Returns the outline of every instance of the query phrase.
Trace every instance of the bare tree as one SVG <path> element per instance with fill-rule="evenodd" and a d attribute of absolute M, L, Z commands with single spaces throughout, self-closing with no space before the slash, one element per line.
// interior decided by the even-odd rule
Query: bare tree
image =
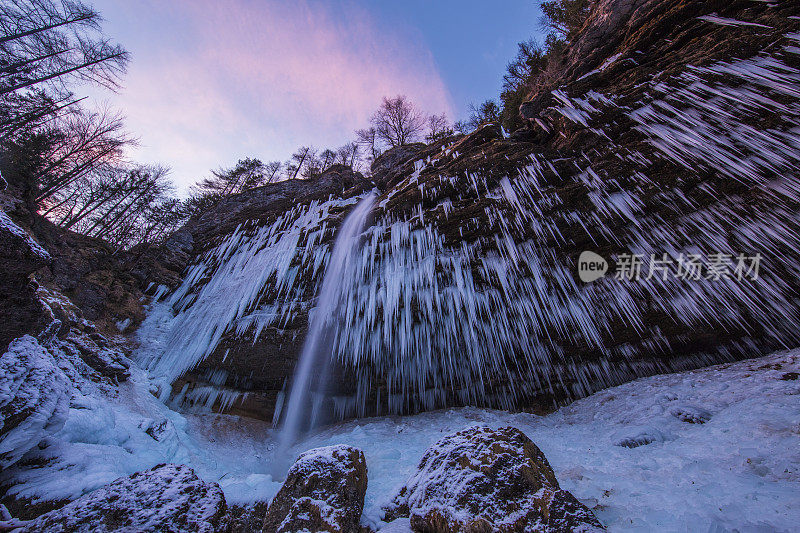
<path fill-rule="evenodd" d="M 506 66 L 506 73 L 503 77 L 503 87 L 504 91 L 515 91 L 524 86 L 529 82 L 532 76 L 546 67 L 547 59 L 545 50 L 535 41 L 532 39 L 530 40 L 518 43 L 518 52 L 515 58 Z"/>
<path fill-rule="evenodd" d="M 483 125 L 500 121 L 501 109 L 494 100 L 487 100 L 477 106 L 470 104 L 471 114 L 469 121 L 469 127 L 473 130 Z"/>
<path fill-rule="evenodd" d="M 371 123 L 374 128 L 379 139 L 391 147 L 400 146 L 418 140 L 425 127 L 425 116 L 405 96 L 399 95 L 393 98 L 384 98 L 380 108 L 371 116 Z"/>
<path fill-rule="evenodd" d="M 124 161 L 123 148 L 134 141 L 124 132 L 121 117 L 104 110 L 87 112 L 78 105 L 84 99 L 72 95 L 73 84 L 87 82 L 115 90 L 130 58 L 125 50 L 102 35 L 100 13 L 78 0 L 0 0 L 0 159 L 4 174 L 12 176 L 15 191 L 38 208 L 39 212 L 63 228 L 106 240 L 119 249 L 162 239 L 184 219 L 180 203 L 172 197 L 172 187 L 164 167 L 136 165 Z M 240 173 L 230 187 L 249 187 L 262 179 L 258 173 Z"/>
<path fill-rule="evenodd" d="M 337 149 L 336 153 L 338 162 L 349 167 L 354 170 L 357 170 L 359 155 L 359 146 L 357 142 L 350 142 Z"/>
<path fill-rule="evenodd" d="M 32 135 L 36 131 L 49 126 L 70 114 L 79 110 L 78 104 L 87 97 L 76 98 L 71 94 L 53 97 L 43 90 L 30 90 L 23 93 L 12 93 L 0 97 L 0 138 L 9 139 L 17 139 Z"/>
<path fill-rule="evenodd" d="M 118 199 L 109 209 L 91 218 L 86 229 L 81 233 L 100 238 L 107 238 L 132 220 L 137 218 L 145 208 L 162 197 L 171 190 L 172 185 L 166 178 L 168 170 L 164 167 L 154 166 L 137 166 L 127 171 L 125 182 L 127 186 L 122 189 Z"/>
<path fill-rule="evenodd" d="M 185 219 L 181 213 L 179 199 L 166 197 L 148 205 L 142 214 L 138 226 L 129 242 L 136 244 L 152 245 L 162 243 L 169 235 L 179 228 Z"/>
<path fill-rule="evenodd" d="M 136 166 L 125 165 L 117 167 L 108 167 L 94 176 L 83 176 L 48 199 L 48 208 L 43 214 L 63 228 L 103 239 L 120 249 L 144 243 L 151 243 L 164 236 L 165 232 L 174 230 L 183 217 L 178 208 L 178 201 L 171 196 L 173 186 L 166 178 L 167 170 L 157 166 Z"/>
<path fill-rule="evenodd" d="M 470 133 L 473 129 L 468 121 L 461 120 L 454 122 L 453 127 L 454 133 L 465 134 Z"/>
<path fill-rule="evenodd" d="M 571 41 L 577 34 L 587 17 L 592 3 L 588 0 L 549 0 L 541 3 L 541 8 L 544 16 L 543 21 L 544 25 L 553 31 L 557 37 Z"/>
<path fill-rule="evenodd" d="M 67 93 L 67 84 L 71 78 L 102 85 L 111 88 L 117 87 L 119 77 L 124 71 L 128 61 L 128 53 L 120 46 L 112 43 L 100 34 L 100 14 L 81 2 L 70 0 L 4 0 L 0 5 L 0 97 L 22 89 L 38 86 L 49 89 L 60 95 Z"/>
<path fill-rule="evenodd" d="M 0 152 L 17 154 L 9 174 L 13 177 L 14 187 L 30 201 L 49 211 L 58 205 L 67 206 L 82 196 L 71 185 L 84 181 L 105 165 L 119 162 L 124 145 L 132 141 L 122 130 L 122 123 L 119 117 L 105 111 L 87 113 L 78 106 L 82 98 L 75 98 L 69 89 L 73 82 L 90 82 L 114 89 L 127 64 L 128 54 L 123 48 L 112 43 L 101 34 L 101 17 L 96 11 L 77 0 L 1 0 L 0 5 Z"/>
<path fill-rule="evenodd" d="M 266 169 L 265 165 L 259 160 L 254 158 L 246 158 L 238 161 L 236 165 L 232 168 L 228 169 L 221 168 L 212 172 L 212 177 L 201 182 L 200 187 L 205 189 L 211 193 L 218 193 L 223 196 L 228 196 L 263 185 L 266 181 L 265 173 Z"/>
<path fill-rule="evenodd" d="M 446 115 L 444 113 L 440 115 L 430 115 L 427 120 L 428 133 L 425 138 L 428 143 L 435 142 L 454 134 L 453 130 L 449 125 Z"/>
<path fill-rule="evenodd" d="M 361 129 L 356 131 L 357 143 L 363 150 L 366 155 L 366 162 L 369 164 L 377 158 L 382 153 L 379 144 L 379 140 L 376 128 L 370 127 L 371 128 Z"/>
<path fill-rule="evenodd" d="M 296 179 L 298 175 L 303 175 L 307 174 L 306 169 L 313 160 L 315 159 L 316 151 L 313 147 L 303 146 L 298 149 L 285 164 L 286 175 L 287 179 Z"/>
<path fill-rule="evenodd" d="M 325 149 L 320 155 L 320 172 L 325 172 L 329 168 L 336 162 L 337 154 L 333 150 L 329 149 Z"/>
<path fill-rule="evenodd" d="M 273 161 L 266 164 L 264 173 L 265 177 L 265 183 L 273 183 L 277 181 L 281 171 L 283 167 L 282 163 L 278 161 Z"/>
<path fill-rule="evenodd" d="M 106 111 L 86 112 L 79 111 L 66 116 L 46 132 L 51 141 L 40 157 L 44 164 L 30 176 L 38 185 L 37 202 L 41 202 L 81 177 L 88 175 L 105 165 L 115 164 L 121 161 L 123 147 L 133 141 L 124 131 L 121 117 Z"/>

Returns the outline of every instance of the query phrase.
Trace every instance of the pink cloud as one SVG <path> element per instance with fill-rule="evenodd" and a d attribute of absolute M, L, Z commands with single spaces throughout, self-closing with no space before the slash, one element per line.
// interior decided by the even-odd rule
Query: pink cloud
<path fill-rule="evenodd" d="M 425 111 L 452 114 L 452 100 L 432 57 L 414 28 L 384 28 L 368 12 L 354 4 L 338 3 L 336 9 L 311 1 L 253 1 L 221 2 L 210 0 L 183 0 L 168 3 L 154 2 L 125 8 L 128 25 L 150 27 L 160 20 L 164 30 L 130 44 L 121 36 L 117 37 L 134 52 L 125 91 L 119 97 L 132 130 L 140 136 L 143 145 L 136 155 L 173 165 L 175 180 L 184 188 L 216 166 L 232 164 L 239 156 L 252 155 L 268 159 L 283 159 L 298 145 L 330 146 L 347 142 L 356 128 L 363 127 L 383 96 L 406 94 Z"/>

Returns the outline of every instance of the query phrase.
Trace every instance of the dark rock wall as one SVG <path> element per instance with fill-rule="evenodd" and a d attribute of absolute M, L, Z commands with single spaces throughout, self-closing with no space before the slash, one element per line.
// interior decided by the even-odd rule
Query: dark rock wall
<path fill-rule="evenodd" d="M 12 340 L 29 332 L 38 333 L 49 323 L 47 311 L 37 297 L 37 284 L 29 278 L 34 271 L 45 267 L 52 262 L 51 256 L 21 228 L 12 221 L 4 211 L 0 210 L 0 272 L 0 309 L 2 313 L 0 323 L 0 352 L 4 352 Z"/>

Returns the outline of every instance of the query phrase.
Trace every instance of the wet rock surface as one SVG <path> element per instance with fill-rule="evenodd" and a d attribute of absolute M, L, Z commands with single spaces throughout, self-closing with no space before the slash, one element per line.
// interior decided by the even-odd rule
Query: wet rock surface
<path fill-rule="evenodd" d="M 263 526 L 263 531 L 269 533 L 285 533 L 304 530 L 337 533 L 355 533 L 360 531 L 360 522 L 367 485 L 367 469 L 363 452 L 350 446 L 340 445 L 310 450 L 302 454 L 288 472 L 286 481 L 270 504 Z"/>
<path fill-rule="evenodd" d="M 442 438 L 427 451 L 420 462 L 418 470 L 400 490 L 387 509 L 386 521 L 409 517 L 412 531 L 446 533 L 462 531 L 581 532 L 599 531 L 603 529 L 592 512 L 566 491 L 560 489 L 554 473 L 543 453 L 519 430 L 511 427 L 494 430 L 484 427 L 473 427 Z"/>
<path fill-rule="evenodd" d="M 225 498 L 220 488 L 214 483 L 207 483 L 198 478 L 192 469 L 183 465 L 166 464 L 119 479 L 76 500 L 59 509 L 49 512 L 26 524 L 22 531 L 31 533 L 45 531 L 69 533 L 89 531 L 106 532 L 143 532 L 147 531 L 176 532 L 195 531 L 205 533 L 213 533 L 221 530 L 226 510 Z"/>

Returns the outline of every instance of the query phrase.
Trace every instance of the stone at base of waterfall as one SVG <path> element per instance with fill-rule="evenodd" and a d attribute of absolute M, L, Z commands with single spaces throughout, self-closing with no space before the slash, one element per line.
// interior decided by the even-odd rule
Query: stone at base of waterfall
<path fill-rule="evenodd" d="M 222 491 L 216 483 L 207 483 L 198 478 L 192 469 L 184 465 L 165 464 L 115 481 L 83 496 L 61 508 L 45 514 L 27 524 L 22 532 L 29 533 L 45 531 L 57 533 L 82 532 L 138 532 L 142 531 L 179 532 L 190 531 L 204 533 L 212 533 L 220 530 L 226 510 L 226 502 Z"/>
<path fill-rule="evenodd" d="M 345 444 L 309 450 L 301 454 L 289 471 L 285 482 L 271 503 L 264 521 L 263 531 L 270 533 L 292 532 L 305 530 L 319 532 L 342 533 L 357 533 L 360 529 L 360 522 L 367 485 L 367 469 L 363 451 Z"/>
<path fill-rule="evenodd" d="M 590 510 L 566 491 L 560 489 L 554 473 L 543 453 L 524 433 L 512 427 L 493 430 L 487 427 L 472 427 L 443 438 L 426 451 L 416 472 L 400 490 L 386 510 L 386 521 L 409 516 L 412 531 L 438 533 L 506 531 L 533 532 L 602 532 L 603 527 Z"/>

